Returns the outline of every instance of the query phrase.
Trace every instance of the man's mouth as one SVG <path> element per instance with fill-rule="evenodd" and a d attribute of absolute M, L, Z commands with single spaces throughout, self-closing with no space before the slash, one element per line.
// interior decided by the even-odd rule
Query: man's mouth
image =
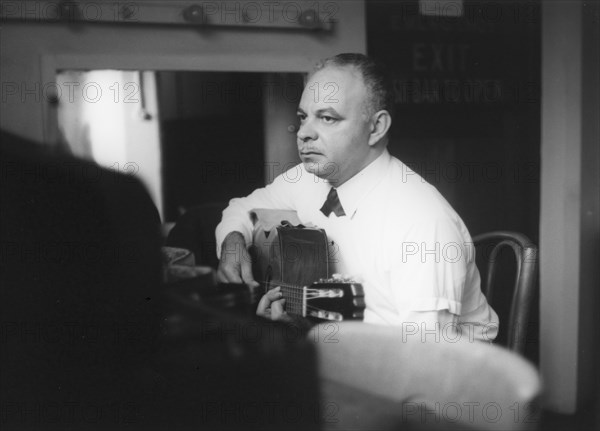
<path fill-rule="evenodd" d="M 305 151 L 300 151 L 300 155 L 304 156 L 315 155 L 321 155 L 323 154 L 317 151 L 311 150 L 303 150 Z"/>

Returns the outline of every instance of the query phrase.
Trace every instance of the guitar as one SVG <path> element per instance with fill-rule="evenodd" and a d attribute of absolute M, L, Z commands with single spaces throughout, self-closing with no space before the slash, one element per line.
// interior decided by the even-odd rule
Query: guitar
<path fill-rule="evenodd" d="M 255 223 L 253 243 L 250 249 L 253 261 L 253 272 L 255 280 L 259 281 L 264 289 L 258 294 L 262 295 L 271 289 L 280 286 L 283 296 L 286 300 L 286 309 L 287 313 L 318 321 L 327 320 L 331 321 L 362 320 L 365 307 L 364 292 L 361 284 L 342 279 L 329 278 L 328 255 L 328 240 L 324 230 L 300 225 L 295 226 L 286 220 L 268 230 Z"/>

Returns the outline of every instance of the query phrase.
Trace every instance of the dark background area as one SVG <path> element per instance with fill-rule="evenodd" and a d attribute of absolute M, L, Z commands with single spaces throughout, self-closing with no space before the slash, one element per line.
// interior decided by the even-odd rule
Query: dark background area
<path fill-rule="evenodd" d="M 225 202 L 234 197 L 246 196 L 256 188 L 264 186 L 263 109 L 263 73 L 213 72 L 157 72 L 159 103 L 161 107 L 161 131 L 163 175 L 163 191 L 165 206 L 165 220 L 174 221 L 186 210 L 196 205 L 218 202 Z M 174 81 L 175 94 L 170 91 L 164 83 L 168 80 Z"/>
<path fill-rule="evenodd" d="M 394 81 L 396 103 L 389 151 L 410 166 L 439 189 L 462 217 L 472 235 L 493 230 L 514 230 L 524 233 L 537 244 L 539 221 L 540 85 L 540 19 L 538 3 L 493 3 L 465 2 L 463 17 L 432 17 L 419 14 L 418 2 L 371 1 L 366 3 L 368 54 L 385 63 Z"/>

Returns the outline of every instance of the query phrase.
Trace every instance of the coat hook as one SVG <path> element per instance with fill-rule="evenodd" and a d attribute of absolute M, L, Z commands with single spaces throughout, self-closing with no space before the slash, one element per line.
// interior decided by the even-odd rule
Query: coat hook
<path fill-rule="evenodd" d="M 186 8 L 185 8 L 183 12 L 183 16 L 184 20 L 196 24 L 205 24 L 206 20 L 205 14 L 202 7 L 198 5 L 192 5 Z"/>

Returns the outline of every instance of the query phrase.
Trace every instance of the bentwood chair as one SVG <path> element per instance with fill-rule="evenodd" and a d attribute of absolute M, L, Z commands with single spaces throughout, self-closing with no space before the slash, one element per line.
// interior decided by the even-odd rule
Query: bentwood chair
<path fill-rule="evenodd" d="M 501 343 L 511 350 L 523 354 L 525 349 L 530 316 L 535 296 L 538 264 L 537 247 L 528 237 L 518 232 L 506 231 L 493 231 L 474 236 L 473 240 L 480 265 L 479 268 L 482 272 L 482 290 L 491 306 L 498 312 L 500 321 L 500 331 L 505 330 L 507 334 L 503 334 Z M 504 316 L 498 311 L 503 309 L 501 302 L 502 297 L 507 298 L 508 306 L 508 315 Z M 514 265 L 507 258 L 505 251 L 509 251 L 514 257 Z M 514 278 L 510 277 L 509 271 L 514 271 Z"/>

